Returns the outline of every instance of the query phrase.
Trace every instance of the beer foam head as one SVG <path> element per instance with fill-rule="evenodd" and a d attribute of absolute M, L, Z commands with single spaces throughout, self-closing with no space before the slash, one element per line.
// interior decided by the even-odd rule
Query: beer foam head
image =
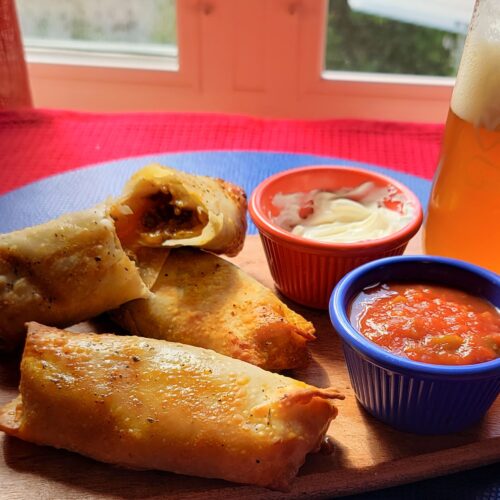
<path fill-rule="evenodd" d="M 482 2 L 479 11 L 475 11 L 465 46 L 451 102 L 451 108 L 459 117 L 479 127 L 484 127 L 491 130 L 500 129 L 500 2 L 487 0 Z"/>

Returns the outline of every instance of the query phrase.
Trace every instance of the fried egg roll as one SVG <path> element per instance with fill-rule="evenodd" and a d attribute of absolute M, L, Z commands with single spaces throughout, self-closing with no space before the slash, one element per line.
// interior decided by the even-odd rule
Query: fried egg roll
<path fill-rule="evenodd" d="M 242 248 L 246 230 L 246 196 L 242 189 L 224 180 L 210 177 L 190 174 L 168 167 L 157 165 L 149 165 L 136 172 L 126 184 L 123 194 L 113 205 L 112 214 L 115 219 L 119 238 L 124 246 L 134 251 L 138 247 L 173 247 L 190 246 L 202 248 L 217 253 L 224 253 L 231 256 L 236 255 Z"/>
<path fill-rule="evenodd" d="M 338 413 L 331 399 L 342 397 L 334 390 L 317 388 L 205 349 L 157 340 L 108 334 L 73 333 L 31 323 L 21 365 L 20 395 L 0 410 L 0 430 L 10 435 L 35 443 L 74 451 L 100 461 L 136 469 L 155 469 L 257 485 L 277 489 L 286 489 L 302 464 L 307 453 L 318 450 L 331 421 Z"/>
<path fill-rule="evenodd" d="M 24 339 L 26 321 L 34 320 L 57 326 L 66 326 L 87 319 L 114 308 L 125 302 L 149 295 L 149 291 L 141 279 L 138 269 L 125 253 L 116 234 L 113 219 L 109 216 L 105 204 L 91 209 L 66 215 L 47 223 L 6 234 L 0 235 L 0 346 L 5 349 L 12 348 Z"/>
<path fill-rule="evenodd" d="M 215 255 L 195 249 L 184 248 L 171 251 L 151 289 L 151 295 L 147 298 L 126 303 L 111 314 L 112 318 L 127 330 L 136 335 L 178 342 L 211 349 L 231 357 L 240 359 L 269 370 L 277 371 L 294 368 L 306 363 L 308 356 L 306 343 L 314 338 L 314 326 L 302 317 L 288 308 L 272 291 L 229 262 Z M 148 268 L 148 259 L 139 261 L 139 268 Z"/>

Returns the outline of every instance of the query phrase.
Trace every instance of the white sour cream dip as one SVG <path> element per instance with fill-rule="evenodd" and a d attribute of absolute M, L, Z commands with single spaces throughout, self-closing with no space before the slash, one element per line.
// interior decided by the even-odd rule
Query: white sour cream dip
<path fill-rule="evenodd" d="M 366 182 L 354 188 L 345 188 L 335 191 L 314 190 L 306 193 L 276 194 L 272 201 L 273 205 L 281 210 L 278 216 L 272 218 L 274 222 L 282 228 L 296 235 L 306 238 L 324 242 L 339 243 L 351 243 L 382 238 L 401 229 L 409 223 L 413 214 L 413 207 L 402 198 L 392 186 L 377 188 L 373 182 Z"/>

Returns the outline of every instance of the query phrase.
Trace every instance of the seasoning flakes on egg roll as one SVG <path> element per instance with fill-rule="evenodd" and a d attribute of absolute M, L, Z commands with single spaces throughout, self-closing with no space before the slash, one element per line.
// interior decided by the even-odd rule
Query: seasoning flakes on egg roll
<path fill-rule="evenodd" d="M 151 247 L 173 247 L 190 246 L 202 248 L 217 253 L 224 253 L 231 256 L 236 255 L 242 248 L 246 231 L 246 196 L 242 189 L 224 180 L 210 177 L 190 174 L 175 169 L 154 164 L 145 167 L 135 173 L 125 186 L 122 196 L 114 203 L 111 212 L 116 221 L 118 235 L 124 246 L 133 251 L 142 246 Z"/>
<path fill-rule="evenodd" d="M 34 443 L 68 449 L 104 462 L 137 469 L 155 469 L 250 484 L 286 490 L 308 453 L 319 449 L 331 421 L 338 412 L 331 399 L 342 398 L 335 390 L 317 388 L 205 349 L 157 340 L 108 334 L 78 334 L 31 323 L 21 365 L 20 396 L 0 409 L 0 431 Z"/>
<path fill-rule="evenodd" d="M 125 253 L 116 234 L 113 220 L 108 213 L 107 208 L 104 204 L 88 210 L 67 214 L 50 222 L 10 233 L 0 235 L 0 346 L 5 349 L 13 348 L 25 338 L 25 322 L 33 320 L 56 326 L 65 326 L 88 319 L 128 301 L 147 296 L 149 291 L 141 279 L 138 269 Z"/>
<path fill-rule="evenodd" d="M 215 350 L 222 354 L 243 360 L 266 369 L 277 371 L 299 367 L 308 360 L 307 342 L 315 338 L 313 325 L 298 314 L 291 310 L 269 289 L 226 260 L 212 254 L 195 249 L 172 249 L 153 286 L 149 297 L 126 303 L 111 313 L 112 318 L 127 330 L 136 335 L 178 342 Z M 141 269 L 150 267 L 148 259 L 142 259 L 138 264 Z"/>

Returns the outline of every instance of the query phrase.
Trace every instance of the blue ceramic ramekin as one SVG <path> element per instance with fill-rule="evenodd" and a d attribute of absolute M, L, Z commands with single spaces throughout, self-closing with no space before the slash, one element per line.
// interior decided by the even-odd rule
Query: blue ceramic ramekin
<path fill-rule="evenodd" d="M 384 258 L 364 265 L 350 272 L 338 283 L 331 296 L 329 310 L 332 324 L 342 339 L 345 357 L 352 385 L 357 398 L 364 408 L 378 419 L 400 430 L 422 434 L 440 434 L 458 432 L 479 421 L 495 400 L 500 391 L 500 358 L 479 364 L 455 366 L 422 363 L 396 356 L 366 338 L 353 327 L 349 320 L 349 307 L 352 301 L 365 287 L 379 283 L 394 282 L 433 283 L 460 289 L 486 299 L 500 308 L 500 276 L 477 266 L 454 259 L 428 256 L 403 256 Z"/>

